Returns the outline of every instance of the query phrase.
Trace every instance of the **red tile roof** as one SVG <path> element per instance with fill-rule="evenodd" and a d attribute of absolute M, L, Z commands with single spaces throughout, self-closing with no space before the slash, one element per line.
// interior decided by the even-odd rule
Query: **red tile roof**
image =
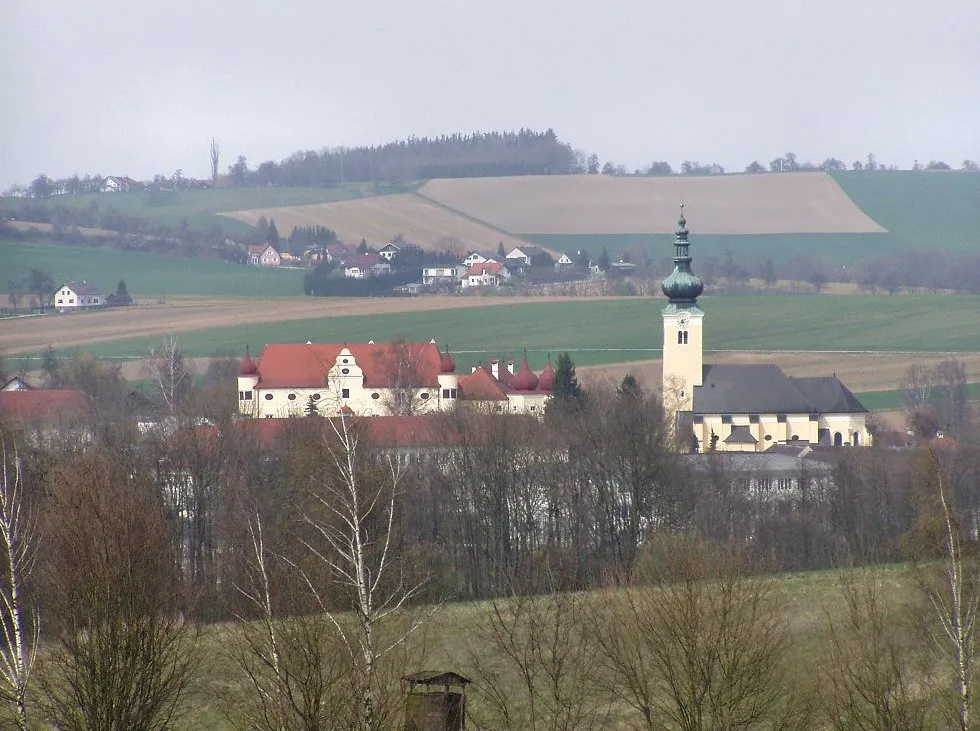
<path fill-rule="evenodd" d="M 325 386 L 328 372 L 336 363 L 341 350 L 345 347 L 349 349 L 356 363 L 364 371 L 365 387 L 381 388 L 390 387 L 400 363 L 414 369 L 419 386 L 437 387 L 442 357 L 436 343 L 380 344 L 271 344 L 266 346 L 258 362 L 259 383 L 256 388 L 313 388 Z"/>
<path fill-rule="evenodd" d="M 479 368 L 471 374 L 459 376 L 458 380 L 461 399 L 485 401 L 508 401 L 506 388 L 485 368 Z"/>
<path fill-rule="evenodd" d="M 0 392 L 0 414 L 28 420 L 43 420 L 47 421 L 70 418 L 78 418 L 87 415 L 91 409 L 91 403 L 85 392 L 74 390 L 38 390 Z"/>
<path fill-rule="evenodd" d="M 479 276 L 487 273 L 498 275 L 502 270 L 506 269 L 506 265 L 502 263 L 493 262 L 473 263 L 467 273 L 468 276 Z"/>

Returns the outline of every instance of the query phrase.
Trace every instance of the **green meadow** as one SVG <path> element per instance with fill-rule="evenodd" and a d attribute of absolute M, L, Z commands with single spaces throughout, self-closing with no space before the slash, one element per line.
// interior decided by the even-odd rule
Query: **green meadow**
<path fill-rule="evenodd" d="M 542 368 L 549 353 L 568 351 L 579 365 L 591 365 L 644 360 L 660 356 L 662 334 L 660 316 L 662 299 L 637 298 L 496 306 L 484 309 L 466 309 L 298 320 L 191 331 L 180 336 L 185 354 L 204 357 L 218 351 L 240 353 L 248 346 L 256 353 L 267 343 L 312 342 L 388 342 L 399 337 L 420 342 L 433 338 L 442 346 L 449 346 L 463 367 L 498 356 L 517 358 L 527 348 L 533 366 Z M 980 352 L 980 296 L 897 296 L 759 295 L 755 296 L 702 298 L 701 305 L 706 312 L 705 347 L 707 352 L 727 350 L 969 352 Z M 153 341 L 138 339 L 107 343 L 89 349 L 102 357 L 137 357 L 148 350 Z"/>
<path fill-rule="evenodd" d="M 126 215 L 143 218 L 176 227 L 185 218 L 191 228 L 201 229 L 219 223 L 226 232 L 248 232 L 252 228 L 244 223 L 215 214 L 222 212 L 276 206 L 287 206 L 320 203 L 370 196 L 382 192 L 402 192 L 387 189 L 377 190 L 369 182 L 328 187 L 288 188 L 277 187 L 259 188 L 224 188 L 162 192 L 97 193 L 56 196 L 45 199 L 31 199 L 11 198 L 0 199 L 0 209 L 7 215 L 15 215 L 19 206 L 26 205 L 65 206 L 69 208 L 88 209 L 94 202 L 103 212 L 113 208 Z"/>
<path fill-rule="evenodd" d="M 3 274 L 0 278 L 0 294 L 8 293 L 11 280 L 23 280 L 32 268 L 48 271 L 57 285 L 65 281 L 89 281 L 107 292 L 114 291 L 118 280 L 125 280 L 130 293 L 138 300 L 150 297 L 157 298 L 172 295 L 229 297 L 270 297 L 302 295 L 302 284 L 305 271 L 288 269 L 261 269 L 213 259 L 193 259 L 78 245 L 68 246 L 0 241 L 0 256 L 4 263 Z"/>
<path fill-rule="evenodd" d="M 831 175 L 858 207 L 889 233 L 838 234 L 698 235 L 696 220 L 690 221 L 696 262 L 711 257 L 722 260 L 726 249 L 731 249 L 740 263 L 755 277 L 758 265 L 769 258 L 777 266 L 797 258 L 822 258 L 833 267 L 850 266 L 868 258 L 893 255 L 916 248 L 952 254 L 980 253 L 980 174 L 955 172 L 849 171 Z M 615 260 L 625 251 L 648 256 L 655 265 L 672 255 L 672 236 L 640 233 L 608 234 L 529 234 L 510 232 L 554 250 L 569 252 L 586 249 L 595 259 L 604 247 Z"/>

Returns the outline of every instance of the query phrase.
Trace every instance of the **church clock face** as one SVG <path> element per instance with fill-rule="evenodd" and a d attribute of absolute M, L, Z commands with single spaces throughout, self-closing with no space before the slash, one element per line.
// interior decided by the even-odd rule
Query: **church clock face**
<path fill-rule="evenodd" d="M 677 321 L 679 326 L 684 327 L 688 326 L 689 320 L 689 315 L 686 313 L 681 313 L 678 317 Z"/>

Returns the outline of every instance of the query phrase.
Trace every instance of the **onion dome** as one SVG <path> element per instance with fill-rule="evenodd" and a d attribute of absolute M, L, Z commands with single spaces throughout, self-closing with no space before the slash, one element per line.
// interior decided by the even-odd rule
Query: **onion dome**
<path fill-rule="evenodd" d="M 692 259 L 689 252 L 688 232 L 682 204 L 680 217 L 678 223 L 678 228 L 675 234 L 675 254 L 673 258 L 674 268 L 670 275 L 661 283 L 662 290 L 672 304 L 696 305 L 696 300 L 703 290 L 703 283 L 691 270 Z"/>
<path fill-rule="evenodd" d="M 445 374 L 451 374 L 455 372 L 456 365 L 454 360 L 450 354 L 447 346 L 445 353 L 441 355 L 440 362 L 440 373 Z"/>
<path fill-rule="evenodd" d="M 545 367 L 538 378 L 538 390 L 543 391 L 551 392 L 553 388 L 555 372 L 550 359 L 550 354 L 547 363 Z"/>
<path fill-rule="evenodd" d="M 252 376 L 257 374 L 257 366 L 251 358 L 247 348 L 246 355 L 241 364 L 239 374 L 241 376 Z"/>
<path fill-rule="evenodd" d="M 520 371 L 513 378 L 510 385 L 513 389 L 520 391 L 534 391 L 538 386 L 538 379 L 530 367 L 525 353 Z"/>

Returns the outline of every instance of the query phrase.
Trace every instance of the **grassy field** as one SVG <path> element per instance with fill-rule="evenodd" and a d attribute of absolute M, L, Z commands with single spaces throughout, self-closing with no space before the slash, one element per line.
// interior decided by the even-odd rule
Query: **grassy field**
<path fill-rule="evenodd" d="M 76 245 L 68 246 L 0 241 L 0 256 L 4 263 L 3 274 L 0 278 L 0 295 L 9 292 L 9 281 L 23 279 L 32 267 L 48 271 L 57 285 L 65 281 L 87 281 L 101 288 L 104 293 L 113 292 L 119 279 L 125 280 L 129 291 L 137 300 L 174 295 L 195 295 L 251 297 L 301 296 L 304 271 L 281 269 L 262 269 L 210 259 L 191 259 Z"/>
<path fill-rule="evenodd" d="M 319 318 L 202 329 L 183 334 L 180 341 L 187 355 L 206 356 L 218 351 L 243 352 L 247 344 L 257 353 L 268 342 L 386 342 L 401 336 L 413 341 L 435 338 L 440 345 L 450 347 L 464 366 L 496 356 L 516 357 L 526 347 L 536 368 L 543 366 L 548 353 L 570 352 L 577 364 L 588 365 L 648 360 L 659 356 L 662 343 L 660 312 L 663 299 L 628 298 L 611 300 L 502 304 L 491 309 L 477 308 Z M 911 362 L 916 353 L 977 352 L 980 341 L 980 297 L 923 296 L 843 296 L 761 295 L 757 296 L 704 298 L 706 351 L 907 351 Z M 134 357 L 146 352 L 153 339 L 131 339 L 86 348 L 105 357 Z"/>
<path fill-rule="evenodd" d="M 785 609 L 780 615 L 789 633 L 787 660 L 791 673 L 812 692 L 818 694 L 830 686 L 820 683 L 829 641 L 828 621 L 832 620 L 839 626 L 845 611 L 839 588 L 839 574 L 833 570 L 780 575 L 774 578 L 770 599 Z M 475 656 L 503 672 L 502 681 L 517 692 L 520 681 L 499 650 L 486 644 L 474 645 L 474 639 L 491 605 L 483 602 L 445 604 L 432 615 L 421 633 L 412 638 L 414 648 L 406 672 L 416 671 L 415 662 L 427 668 L 456 671 L 475 680 L 467 692 L 470 714 L 478 714 L 484 706 L 487 688 L 473 662 Z M 185 701 L 183 717 L 173 727 L 180 731 L 229 731 L 236 727 L 229 714 L 242 694 L 251 692 L 230 654 L 237 637 L 231 625 L 214 625 L 204 629 L 199 644 L 203 661 L 195 692 Z M 886 603 L 888 616 L 895 620 L 918 596 L 914 579 L 906 568 L 896 566 L 883 568 L 878 573 L 882 601 Z M 590 594 L 585 599 L 596 599 L 598 594 Z"/>
<path fill-rule="evenodd" d="M 980 253 L 980 174 L 955 172 L 859 171 L 838 173 L 833 176 L 847 194 L 862 210 L 887 229 L 892 237 L 899 239 L 900 248 L 920 248 L 957 253 Z"/>
<path fill-rule="evenodd" d="M 185 218 L 192 228 L 203 228 L 216 223 L 231 232 L 246 232 L 251 229 L 247 224 L 215 215 L 221 212 L 261 207 L 300 205 L 358 198 L 375 194 L 374 186 L 364 183 L 321 188 L 225 188 L 154 193 L 146 192 L 85 194 L 57 196 L 46 199 L 26 199 L 12 198 L 0 199 L 0 208 L 5 215 L 16 214 L 17 208 L 23 204 L 62 205 L 72 208 L 86 209 L 94 202 L 103 210 L 114 208 L 126 215 L 145 218 L 175 227 Z M 280 229 L 283 234 L 288 235 L 289 229 Z"/>

